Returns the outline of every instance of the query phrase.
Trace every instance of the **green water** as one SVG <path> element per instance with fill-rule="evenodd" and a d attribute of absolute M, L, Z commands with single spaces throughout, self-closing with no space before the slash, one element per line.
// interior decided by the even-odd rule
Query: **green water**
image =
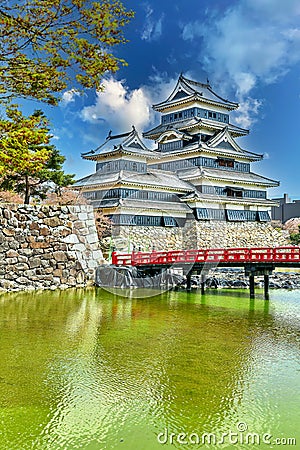
<path fill-rule="evenodd" d="M 261 295 L 254 301 L 249 301 L 247 291 L 211 291 L 204 296 L 197 292 L 169 292 L 146 298 L 123 298 L 99 289 L 25 294 L 5 294 L 0 297 L 0 450 L 55 449 L 73 450 L 78 449 L 96 450 L 109 449 L 139 450 L 211 448 L 245 449 L 255 448 L 276 448 L 275 439 L 297 438 L 297 444 L 286 448 L 300 448 L 299 420 L 300 404 L 299 338 L 300 292 L 272 291 L 270 301 L 264 302 Z M 245 442 L 247 433 L 256 433 L 260 442 L 260 446 L 251 444 L 251 435 Z M 222 440 L 221 433 L 238 433 Z M 203 433 L 213 433 L 215 437 L 206 437 L 202 446 Z"/>

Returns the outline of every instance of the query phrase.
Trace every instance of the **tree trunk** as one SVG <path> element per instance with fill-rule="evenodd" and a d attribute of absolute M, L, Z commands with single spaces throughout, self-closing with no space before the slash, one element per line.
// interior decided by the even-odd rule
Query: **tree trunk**
<path fill-rule="evenodd" d="M 30 189 L 29 178 L 26 174 L 25 179 L 25 193 L 24 204 L 29 204 L 30 198 Z"/>

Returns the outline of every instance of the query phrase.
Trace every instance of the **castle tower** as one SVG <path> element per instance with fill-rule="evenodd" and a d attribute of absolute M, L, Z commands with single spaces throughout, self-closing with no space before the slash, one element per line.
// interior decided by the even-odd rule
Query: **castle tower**
<path fill-rule="evenodd" d="M 238 104 L 225 99 L 215 93 L 209 83 L 199 83 L 180 75 L 173 91 L 166 100 L 152 107 L 161 114 L 160 124 L 143 134 L 143 138 L 155 140 L 156 150 L 149 150 L 135 129 L 122 134 L 114 135 L 110 132 L 104 143 L 94 150 L 81 155 L 84 159 L 96 161 L 96 172 L 78 181 L 74 186 L 90 200 L 94 207 L 110 217 L 115 227 L 114 233 L 121 235 L 141 248 L 149 249 L 153 243 L 158 248 L 180 248 L 262 246 L 284 245 L 288 242 L 282 234 L 274 235 L 275 231 L 269 224 L 271 207 L 278 204 L 268 199 L 267 190 L 280 184 L 253 171 L 251 166 L 262 159 L 262 155 L 241 148 L 236 141 L 238 137 L 246 135 L 250 132 L 231 123 L 230 113 L 238 108 Z"/>
<path fill-rule="evenodd" d="M 153 129 L 144 133 L 144 137 L 155 140 L 158 144 L 159 157 L 157 161 L 149 163 L 149 167 L 176 172 L 179 178 L 194 185 L 194 191 L 180 198 L 194 211 L 197 220 L 256 221 L 264 222 L 270 220 L 270 211 L 275 202 L 267 200 L 267 188 L 278 186 L 279 182 L 264 177 L 251 171 L 251 164 L 262 159 L 262 155 L 243 150 L 234 138 L 247 135 L 249 131 L 231 124 L 230 117 L 230 111 L 238 108 L 238 104 L 224 99 L 215 93 L 209 84 L 199 83 L 188 79 L 180 75 L 175 88 L 167 100 L 152 107 L 161 114 L 161 123 Z"/>

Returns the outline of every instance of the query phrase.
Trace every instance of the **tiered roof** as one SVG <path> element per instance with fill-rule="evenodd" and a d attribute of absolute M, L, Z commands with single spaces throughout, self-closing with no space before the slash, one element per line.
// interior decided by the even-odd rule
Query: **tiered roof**
<path fill-rule="evenodd" d="M 116 135 L 112 135 L 112 132 L 110 131 L 104 143 L 95 149 L 90 151 L 86 153 L 82 153 L 82 158 L 90 160 L 100 160 L 108 155 L 124 154 L 138 156 L 148 158 L 153 158 L 155 153 L 155 152 L 147 148 L 140 138 L 139 135 L 134 126 L 133 126 L 131 131 L 126 133 Z"/>
<path fill-rule="evenodd" d="M 102 171 L 98 171 L 77 181 L 76 186 L 79 187 L 87 187 L 85 186 L 94 187 L 103 187 L 113 185 L 114 187 L 127 186 L 136 186 L 152 188 L 155 187 L 164 190 L 182 191 L 185 192 L 191 191 L 195 188 L 191 184 L 179 178 L 175 173 L 167 171 L 152 169 L 148 169 L 146 173 L 140 173 L 123 170 L 110 173 L 103 173 Z"/>
<path fill-rule="evenodd" d="M 198 129 L 203 128 L 213 131 L 219 130 L 220 131 L 224 129 L 224 124 L 222 123 L 207 119 L 200 118 L 196 117 L 186 119 L 170 124 L 160 124 L 152 129 L 143 133 L 143 137 L 151 139 L 158 139 L 160 135 L 170 130 L 179 131 L 194 131 Z M 249 134 L 249 130 L 241 128 L 235 125 L 228 123 L 228 131 L 235 137 L 245 136 L 245 135 Z"/>
<path fill-rule="evenodd" d="M 187 103 L 199 100 L 203 102 L 217 106 L 220 106 L 228 110 L 232 110 L 238 108 L 238 103 L 232 102 L 228 100 L 221 97 L 221 96 L 214 92 L 208 80 L 206 84 L 194 81 L 189 79 L 185 77 L 181 74 L 173 91 L 168 98 L 164 101 L 158 104 L 153 105 L 153 109 L 157 111 L 162 112 L 171 107 L 178 106 Z"/>
<path fill-rule="evenodd" d="M 268 187 L 277 187 L 279 184 L 279 182 L 262 176 L 252 172 L 247 172 L 227 171 L 225 170 L 200 166 L 201 167 L 191 167 L 186 169 L 178 170 L 177 174 L 180 178 L 184 180 L 193 182 L 193 180 L 201 178 L 203 180 L 205 179 L 219 181 L 217 180 L 225 181 L 229 183 L 235 182 Z"/>

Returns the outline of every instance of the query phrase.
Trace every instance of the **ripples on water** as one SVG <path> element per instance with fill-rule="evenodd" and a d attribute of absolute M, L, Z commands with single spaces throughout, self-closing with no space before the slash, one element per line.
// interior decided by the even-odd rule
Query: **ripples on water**
<path fill-rule="evenodd" d="M 297 437 L 299 409 L 299 340 L 300 292 L 272 291 L 270 302 L 265 302 L 260 298 L 250 302 L 246 292 L 214 291 L 202 297 L 200 293 L 172 292 L 145 298 L 123 298 L 102 290 L 87 289 L 72 291 L 1 295 L 0 304 L 0 450 L 102 449 L 153 450 L 160 448 L 200 448 L 191 444 L 180 444 L 175 440 L 179 432 L 191 434 L 215 433 L 218 440 L 223 432 L 236 432 L 238 422 L 247 424 L 248 432 L 262 434 L 269 433 L 276 437 Z M 252 448 L 247 444 L 231 445 L 211 444 L 208 448 Z M 169 444 L 164 445 L 157 443 L 157 435 L 166 430 Z M 170 445 L 170 433 L 175 433 L 174 444 Z M 263 443 L 258 448 L 273 448 Z"/>

